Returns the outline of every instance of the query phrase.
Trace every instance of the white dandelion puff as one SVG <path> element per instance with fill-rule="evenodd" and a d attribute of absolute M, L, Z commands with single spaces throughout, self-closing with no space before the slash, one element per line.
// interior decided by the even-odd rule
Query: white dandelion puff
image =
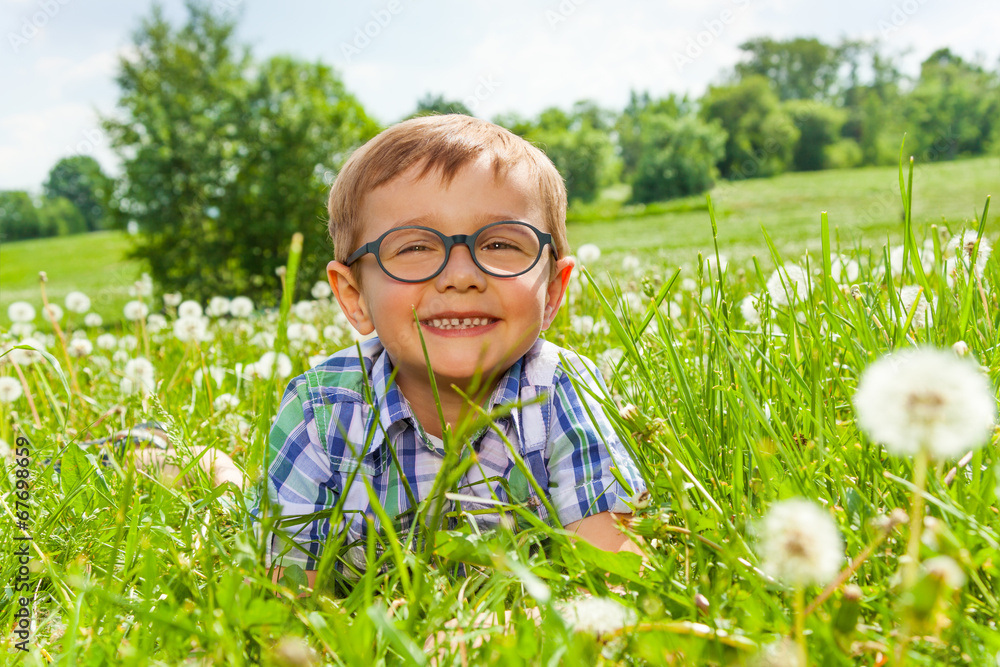
<path fill-rule="evenodd" d="M 140 279 L 133 284 L 129 290 L 129 295 L 133 297 L 146 298 L 152 296 L 153 290 L 153 281 L 149 274 L 144 272 L 141 275 Z"/>
<path fill-rule="evenodd" d="M 319 333 L 315 326 L 308 323 L 293 322 L 287 326 L 287 338 L 291 341 L 317 342 L 319 339 Z"/>
<path fill-rule="evenodd" d="M 84 325 L 89 328 L 96 328 L 102 326 L 103 320 L 101 316 L 96 313 L 90 312 L 85 315 L 84 320 Z"/>
<path fill-rule="evenodd" d="M 844 543 L 833 519 L 813 502 L 797 498 L 774 503 L 761 521 L 757 529 L 759 534 L 758 551 L 761 558 L 761 567 L 764 572 L 780 582 L 793 587 L 801 587 L 813 584 L 824 585 L 836 577 L 844 563 Z"/>
<path fill-rule="evenodd" d="M 230 393 L 223 393 L 215 398 L 213 402 L 213 406 L 216 411 L 222 411 L 234 409 L 241 403 L 237 397 Z"/>
<path fill-rule="evenodd" d="M 252 336 L 250 340 L 250 344 L 265 349 L 274 347 L 276 338 L 275 334 L 269 331 L 260 331 Z"/>
<path fill-rule="evenodd" d="M 637 616 L 635 612 L 614 599 L 599 597 L 587 597 L 567 602 L 561 609 L 562 615 L 575 631 L 590 634 L 598 637 L 615 632 L 636 622 Z"/>
<path fill-rule="evenodd" d="M 804 268 L 794 264 L 786 264 L 774 271 L 766 283 L 766 288 L 772 303 L 777 306 L 781 307 L 790 305 L 793 298 L 799 303 L 808 298 L 812 290 L 811 280 Z"/>
<path fill-rule="evenodd" d="M 310 368 L 313 368 L 323 363 L 328 359 L 329 359 L 329 355 L 321 353 L 322 354 L 313 355 L 308 357 L 308 363 Z"/>
<path fill-rule="evenodd" d="M 38 350 L 45 350 L 45 345 L 37 339 L 33 338 L 26 338 L 17 343 L 18 346 L 23 346 L 28 349 L 13 349 L 8 355 L 14 363 L 24 366 L 33 364 L 39 361 L 43 358 Z"/>
<path fill-rule="evenodd" d="M 691 293 L 696 292 L 698 287 L 698 283 L 694 279 L 690 278 L 684 278 L 681 282 L 680 290 L 684 292 Z"/>
<path fill-rule="evenodd" d="M 325 340 L 339 340 L 343 335 L 343 330 L 337 324 L 330 324 L 325 326 L 322 332 L 322 335 Z"/>
<path fill-rule="evenodd" d="M 165 307 L 177 308 L 182 301 L 182 295 L 179 293 L 166 293 L 162 296 Z"/>
<path fill-rule="evenodd" d="M 579 335 L 586 336 L 592 333 L 595 321 L 593 317 L 588 315 L 578 316 L 573 314 L 570 318 L 570 325 L 572 330 Z"/>
<path fill-rule="evenodd" d="M 90 356 L 93 351 L 93 345 L 89 339 L 83 338 L 73 338 L 67 345 L 67 351 L 70 356 L 77 358 L 82 358 Z"/>
<path fill-rule="evenodd" d="M 201 341 L 207 336 L 208 319 L 201 315 L 197 316 L 192 316 L 180 317 L 174 322 L 173 329 L 174 336 L 182 342 L 188 342 Z"/>
<path fill-rule="evenodd" d="M 198 302 L 191 300 L 186 300 L 178 305 L 178 318 L 198 318 L 202 317 L 204 313 L 202 307 Z"/>
<path fill-rule="evenodd" d="M 23 392 L 21 384 L 18 379 L 11 377 L 0 377 L 0 402 L 5 403 L 11 403 L 20 398 Z"/>
<path fill-rule="evenodd" d="M 250 316 L 254 310 L 254 305 L 252 300 L 245 296 L 238 296 L 233 298 L 230 304 L 230 313 L 233 317 L 240 318 L 245 318 Z"/>
<path fill-rule="evenodd" d="M 98 348 L 105 350 L 112 350 L 117 349 L 118 342 L 116 337 L 112 334 L 108 333 L 104 333 L 99 335 L 95 341 Z"/>
<path fill-rule="evenodd" d="M 831 276 L 836 283 L 845 282 L 852 283 L 856 281 L 860 274 L 860 267 L 857 261 L 853 259 L 847 258 L 842 255 L 831 255 Z"/>
<path fill-rule="evenodd" d="M 213 296 L 209 301 L 208 305 L 205 311 L 206 315 L 217 318 L 229 314 L 231 306 L 231 301 L 227 297 L 219 296 Z"/>
<path fill-rule="evenodd" d="M 221 388 L 226 376 L 227 370 L 223 367 L 213 365 L 208 367 L 208 373 L 217 388 Z M 203 370 L 199 368 L 195 373 L 193 377 L 194 385 L 200 388 L 203 382 L 204 374 Z"/>
<path fill-rule="evenodd" d="M 716 275 L 720 269 L 722 273 L 726 272 L 729 263 L 726 255 L 720 254 L 717 259 L 714 253 L 709 255 L 705 259 L 705 270 L 707 274 Z"/>
<path fill-rule="evenodd" d="M 875 441 L 884 445 L 889 452 L 898 455 L 912 455 L 924 450 L 936 458 L 948 458 L 962 455 L 982 445 L 988 440 L 996 420 L 996 398 L 991 384 L 974 363 L 951 353 L 931 348 L 919 348 L 889 355 L 871 364 L 862 375 L 853 399 L 859 426 Z"/>
<path fill-rule="evenodd" d="M 42 308 L 42 314 L 43 318 L 53 323 L 61 321 L 64 313 L 61 307 L 54 303 L 50 303 Z"/>
<path fill-rule="evenodd" d="M 753 294 L 745 297 L 740 304 L 740 312 L 747 324 L 758 327 L 761 323 L 761 318 L 759 310 L 761 298 L 763 297 L 759 294 Z"/>
<path fill-rule="evenodd" d="M 256 368 L 255 371 L 257 375 L 265 379 L 270 379 L 275 376 L 281 379 L 289 377 L 292 370 L 292 365 L 288 356 L 282 353 L 276 355 L 272 350 L 263 354 L 259 361 L 255 363 Z"/>
<path fill-rule="evenodd" d="M 628 254 L 622 259 L 622 267 L 625 272 L 634 272 L 638 271 L 641 265 L 641 261 L 636 255 Z"/>
<path fill-rule="evenodd" d="M 319 300 L 329 298 L 332 294 L 332 290 L 329 283 L 326 281 L 317 281 L 311 289 L 311 294 L 314 299 Z"/>
<path fill-rule="evenodd" d="M 128 351 L 133 351 L 138 347 L 139 343 L 138 339 L 135 335 L 127 334 L 119 338 L 118 343 L 118 348 Z"/>
<path fill-rule="evenodd" d="M 152 392 L 155 388 L 155 370 L 153 364 L 147 359 L 143 357 L 137 357 L 128 361 L 125 365 L 123 372 L 123 381 L 129 381 L 128 392 L 125 386 L 122 387 L 124 393 L 131 393 L 140 389 L 146 393 Z"/>
<path fill-rule="evenodd" d="M 153 313 L 148 316 L 146 323 L 147 330 L 151 333 L 156 333 L 168 327 L 167 319 L 161 313 Z"/>
<path fill-rule="evenodd" d="M 921 563 L 921 567 L 927 574 L 940 580 L 949 588 L 954 589 L 960 589 L 966 584 L 966 576 L 960 565 L 951 557 L 943 555 L 939 555 L 931 558 Z"/>
<path fill-rule="evenodd" d="M 17 301 L 10 304 L 7 311 L 8 317 L 12 322 L 19 323 L 25 323 L 32 322 L 36 316 L 36 311 L 32 305 L 24 301 Z"/>
<path fill-rule="evenodd" d="M 296 318 L 307 321 L 311 321 L 315 319 L 318 313 L 317 303 L 313 301 L 306 300 L 298 302 L 292 306 L 292 311 Z"/>
<path fill-rule="evenodd" d="M 578 260 L 583 264 L 585 264 L 597 261 L 601 256 L 601 250 L 596 244 L 588 243 L 580 246 L 576 255 Z"/>
<path fill-rule="evenodd" d="M 980 239 L 977 233 L 971 230 L 964 230 L 950 239 L 946 247 L 945 255 L 949 264 L 949 273 L 954 270 L 956 263 L 960 263 L 968 272 L 974 254 L 976 255 L 975 270 L 978 277 L 982 278 L 984 270 L 992 251 L 992 247 L 989 241 L 985 238 Z M 976 245 L 978 241 L 978 252 L 976 252 Z"/>
<path fill-rule="evenodd" d="M 64 302 L 67 310 L 74 313 L 81 314 L 87 313 L 90 309 L 91 305 L 91 300 L 85 293 L 78 291 L 71 291 L 66 296 Z"/>
<path fill-rule="evenodd" d="M 610 348 L 599 353 L 596 360 L 603 377 L 607 382 L 611 381 L 614 372 L 618 364 L 624 356 L 624 351 L 619 348 Z"/>
<path fill-rule="evenodd" d="M 127 302 L 123 308 L 123 313 L 125 318 L 130 321 L 136 321 L 141 320 L 147 316 L 149 312 L 148 306 L 141 301 L 135 300 Z"/>
<path fill-rule="evenodd" d="M 933 326 L 931 308 L 931 303 L 923 296 L 923 287 L 910 285 L 902 288 L 900 292 L 901 311 L 900 316 L 900 324 L 904 323 L 908 317 L 912 309 L 913 311 L 912 326 L 917 329 L 922 329 L 927 325 Z"/>
<path fill-rule="evenodd" d="M 11 325 L 10 329 L 10 333 L 15 336 L 21 338 L 25 338 L 32 337 L 35 332 L 34 324 L 29 322 L 16 322 Z"/>

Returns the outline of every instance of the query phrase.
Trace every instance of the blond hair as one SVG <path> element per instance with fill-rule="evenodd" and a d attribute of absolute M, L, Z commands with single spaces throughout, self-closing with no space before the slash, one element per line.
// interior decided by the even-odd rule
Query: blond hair
<path fill-rule="evenodd" d="M 530 178 L 537 182 L 539 199 L 559 257 L 569 253 L 565 222 L 567 202 L 566 189 L 558 170 L 543 152 L 522 138 L 493 123 L 465 115 L 452 114 L 418 117 L 389 127 L 355 151 L 342 168 L 331 189 L 328 205 L 330 234 L 334 244 L 335 259 L 343 263 L 358 244 L 363 225 L 362 212 L 366 195 L 416 165 L 423 164 L 420 178 L 437 169 L 447 185 L 460 169 L 484 155 L 490 156 L 495 179 L 501 180 L 513 166 L 527 168 Z"/>

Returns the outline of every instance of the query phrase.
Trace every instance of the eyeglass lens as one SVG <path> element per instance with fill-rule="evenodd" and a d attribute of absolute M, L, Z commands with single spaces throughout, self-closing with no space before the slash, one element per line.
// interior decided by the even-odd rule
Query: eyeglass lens
<path fill-rule="evenodd" d="M 414 228 L 402 228 L 384 236 L 379 249 L 379 258 L 383 267 L 390 275 L 403 280 L 426 280 L 444 266 L 447 256 L 446 245 L 443 239 L 432 231 Z M 533 230 L 525 225 L 512 223 L 489 226 L 481 231 L 474 242 L 470 239 L 470 249 L 479 265 L 488 272 L 498 276 L 509 276 L 521 273 L 530 268 L 540 255 L 539 239 Z"/>

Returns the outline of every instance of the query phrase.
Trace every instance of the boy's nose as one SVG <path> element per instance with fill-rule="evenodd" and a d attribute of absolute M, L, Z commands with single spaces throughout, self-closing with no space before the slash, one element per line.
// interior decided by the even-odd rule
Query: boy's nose
<path fill-rule="evenodd" d="M 437 289 L 443 291 L 449 288 L 454 288 L 461 292 L 472 289 L 483 290 L 486 285 L 486 276 L 474 262 L 470 249 L 465 244 L 457 244 L 451 248 L 450 255 L 443 270 L 435 279 Z"/>

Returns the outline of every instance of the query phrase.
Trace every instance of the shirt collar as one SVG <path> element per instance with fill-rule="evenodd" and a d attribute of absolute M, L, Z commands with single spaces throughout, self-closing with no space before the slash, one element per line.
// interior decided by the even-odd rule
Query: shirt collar
<path fill-rule="evenodd" d="M 394 380 L 393 373 L 394 368 L 384 348 L 376 356 L 371 371 L 371 381 L 374 400 L 378 409 L 379 426 L 376 430 L 369 451 L 373 451 L 382 446 L 387 435 L 391 437 L 396 431 L 409 425 L 416 429 L 420 440 L 429 448 L 443 455 L 443 450 L 430 442 L 424 430 L 415 417 L 409 403 L 400 391 Z M 519 398 L 525 359 L 521 357 L 502 375 L 485 407 L 488 412 L 498 407 L 516 402 Z M 501 423 L 512 419 L 517 424 L 517 408 L 512 408 L 509 413 L 496 420 Z"/>

